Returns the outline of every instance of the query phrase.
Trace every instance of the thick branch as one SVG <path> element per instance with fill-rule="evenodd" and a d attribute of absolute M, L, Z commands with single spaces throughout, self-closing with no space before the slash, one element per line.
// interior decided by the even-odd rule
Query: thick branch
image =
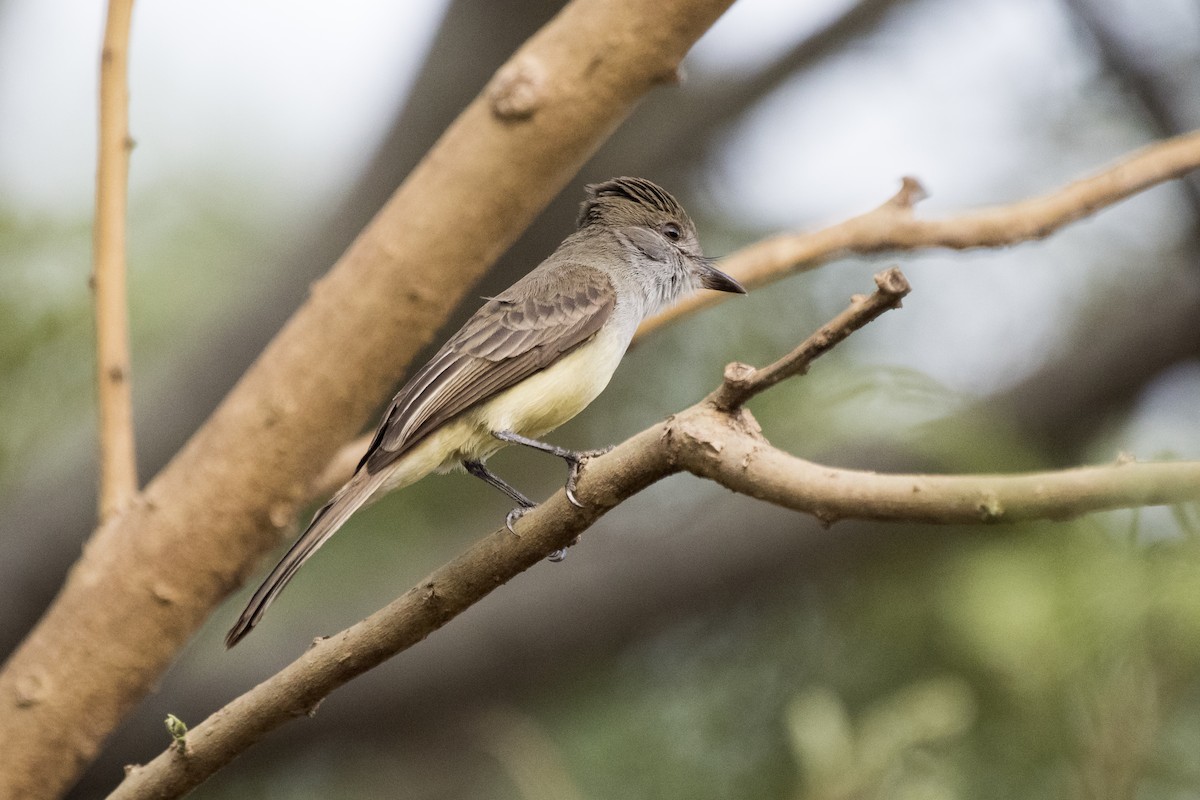
<path fill-rule="evenodd" d="M 171 746 L 147 765 L 133 768 L 110 798 L 176 797 L 190 790 L 275 728 L 312 712 L 331 691 L 420 641 L 499 586 L 573 540 L 610 509 L 660 479 L 681 470 L 713 480 L 737 492 L 812 514 L 827 523 L 844 518 L 942 523 L 1012 522 L 1033 519 L 1064 519 L 1097 510 L 1188 501 L 1200 498 L 1200 463 L 1142 464 L 1127 461 L 1111 466 L 1011 476 L 884 475 L 819 466 L 775 449 L 764 439 L 749 412 L 740 408 L 726 413 L 711 402 L 713 396 L 631 438 L 606 455 L 589 461 L 576 492 L 585 507 L 574 508 L 561 490 L 522 518 L 517 537 L 501 528 L 435 572 L 390 605 L 343 632 L 321 640 L 289 666 L 221 709 L 188 732 L 186 750 Z M 894 299 L 907 285 L 896 271 L 878 275 L 879 297 Z M 857 299 L 840 320 L 870 303 Z M 834 326 L 848 336 L 853 326 Z"/>
<path fill-rule="evenodd" d="M 1179 177 L 1200 167 L 1200 132 L 1192 132 L 1142 148 L 1103 171 L 1042 196 L 938 219 L 917 219 L 913 213 L 914 204 L 926 195 L 917 180 L 905 177 L 901 192 L 878 208 L 817 232 L 779 235 L 744 248 L 722 262 L 722 267 L 750 290 L 795 273 L 810 270 L 843 255 L 936 248 L 963 249 L 1004 247 L 1049 236 L 1059 229 L 1155 185 Z M 723 295 L 697 295 L 643 324 L 639 336 L 671 322 L 677 318 L 721 302 Z"/>
<path fill-rule="evenodd" d="M 138 491 L 130 379 L 131 368 L 126 287 L 126 241 L 127 183 L 131 142 L 128 130 L 128 95 L 127 82 L 128 48 L 133 0 L 110 0 L 100 63 L 99 136 L 93 252 L 93 282 L 95 305 L 100 452 L 99 518 L 103 521 L 124 508 Z"/>
<path fill-rule="evenodd" d="M 343 442 L 361 428 L 406 366 L 472 285 L 651 87 L 674 79 L 682 56 L 732 0 L 575 0 L 515 54 L 426 156 L 198 433 L 146 488 L 140 501 L 96 531 L 51 608 L 0 672 L 0 747 L 6 766 L 0 773 L 0 796 L 54 796 L 68 786 L 133 703 L 144 695 L 210 611 L 289 527 L 316 474 Z"/>

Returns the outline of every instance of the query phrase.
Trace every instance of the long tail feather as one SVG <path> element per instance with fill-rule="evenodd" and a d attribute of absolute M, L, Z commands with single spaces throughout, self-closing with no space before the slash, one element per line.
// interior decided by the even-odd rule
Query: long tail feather
<path fill-rule="evenodd" d="M 308 527 L 271 572 L 251 598 L 235 624 L 227 634 L 225 641 L 227 647 L 232 648 L 256 626 L 269 606 L 301 567 L 326 541 L 333 536 L 355 511 L 368 501 L 382 481 L 382 475 L 369 475 L 366 470 L 360 470 L 332 499 L 315 514 Z"/>

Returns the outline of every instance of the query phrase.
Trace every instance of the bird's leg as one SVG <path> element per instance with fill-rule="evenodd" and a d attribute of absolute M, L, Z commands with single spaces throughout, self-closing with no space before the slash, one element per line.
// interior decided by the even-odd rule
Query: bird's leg
<path fill-rule="evenodd" d="M 504 442 L 524 445 L 560 458 L 568 463 L 568 476 L 565 486 L 566 496 L 571 503 L 578 508 L 584 508 L 575 495 L 575 490 L 582 466 L 588 459 L 602 455 L 610 451 L 612 447 L 597 450 L 583 451 L 574 451 L 526 437 L 507 430 L 491 432 L 494 437 Z"/>
<path fill-rule="evenodd" d="M 512 533 L 519 536 L 515 530 L 514 525 L 522 516 L 537 505 L 513 486 L 486 468 L 484 464 L 477 460 L 463 460 L 462 464 L 468 473 L 483 480 L 492 486 L 503 492 L 519 504 L 506 515 L 506 527 Z M 566 547 L 552 552 L 546 559 L 553 562 L 560 562 L 566 557 Z"/>
<path fill-rule="evenodd" d="M 514 527 L 515 522 L 522 516 L 537 505 L 521 492 L 488 469 L 480 460 L 463 460 L 462 464 L 468 473 L 483 480 L 490 485 L 504 493 L 519 504 L 506 515 L 506 526 L 510 532 L 516 534 Z"/>

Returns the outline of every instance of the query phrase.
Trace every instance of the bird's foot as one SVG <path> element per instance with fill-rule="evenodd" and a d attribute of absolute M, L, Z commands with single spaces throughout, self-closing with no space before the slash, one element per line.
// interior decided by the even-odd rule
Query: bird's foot
<path fill-rule="evenodd" d="M 507 528 L 510 532 L 519 537 L 519 535 L 515 529 L 515 523 L 528 512 L 538 505 L 531 502 L 528 505 L 524 504 L 518 505 L 508 512 L 505 522 Z"/>
<path fill-rule="evenodd" d="M 559 563 L 565 559 L 570 546 L 574 546 L 579 541 L 577 537 L 566 547 L 553 551 L 547 558 L 548 561 L 555 563 Z"/>
<path fill-rule="evenodd" d="M 506 517 L 506 527 L 512 534 L 520 538 L 520 534 L 515 529 L 515 523 L 522 517 L 531 510 L 538 504 L 531 504 L 529 505 L 519 505 L 511 510 Z M 558 563 L 564 560 L 566 556 L 568 547 L 564 547 L 553 551 L 547 558 L 547 560 L 554 563 Z M 577 543 L 577 537 L 571 544 Z"/>
<path fill-rule="evenodd" d="M 571 452 L 567 455 L 562 456 L 568 464 L 568 476 L 565 486 L 566 497 L 572 505 L 578 508 L 583 508 L 583 504 L 578 500 L 575 494 L 576 487 L 584 465 L 588 460 L 601 456 L 611 451 L 613 447 L 609 446 L 604 448 L 584 451 Z M 565 550 L 555 552 L 563 554 L 557 559 L 550 559 L 561 561 L 565 554 Z"/>

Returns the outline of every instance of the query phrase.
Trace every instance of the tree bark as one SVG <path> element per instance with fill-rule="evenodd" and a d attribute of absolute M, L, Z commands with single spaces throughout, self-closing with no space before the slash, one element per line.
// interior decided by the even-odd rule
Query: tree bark
<path fill-rule="evenodd" d="M 0 774 L 0 796 L 41 797 L 58 795 L 73 782 L 121 718 L 151 687 L 201 622 L 286 529 L 307 486 L 340 444 L 359 429 L 415 353 L 426 344 L 454 305 L 651 87 L 674 79 L 682 56 L 733 0 L 575 0 L 513 56 L 431 150 L 206 423 L 125 513 L 114 516 L 93 535 L 54 604 L 0 672 L 0 748 L 6 763 Z"/>

